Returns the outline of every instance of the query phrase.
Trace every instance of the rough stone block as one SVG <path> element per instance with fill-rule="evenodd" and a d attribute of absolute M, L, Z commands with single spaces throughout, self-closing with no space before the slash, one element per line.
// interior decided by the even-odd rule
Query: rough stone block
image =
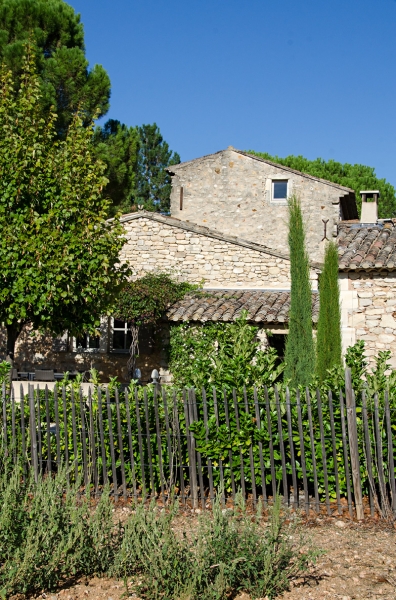
<path fill-rule="evenodd" d="M 393 335 L 386 334 L 382 334 L 378 336 L 378 340 L 383 343 L 385 344 L 389 344 L 395 341 L 395 336 Z"/>
<path fill-rule="evenodd" d="M 372 300 L 370 299 L 366 299 L 360 298 L 359 301 L 359 307 L 363 307 L 372 305 Z"/>
<path fill-rule="evenodd" d="M 384 314 L 382 317 L 380 325 L 381 327 L 395 329 L 396 327 L 396 321 L 391 314 Z"/>

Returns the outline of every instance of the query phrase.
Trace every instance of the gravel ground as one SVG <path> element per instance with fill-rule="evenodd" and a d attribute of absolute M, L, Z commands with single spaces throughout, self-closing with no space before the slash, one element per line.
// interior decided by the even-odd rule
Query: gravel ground
<path fill-rule="evenodd" d="M 386 600 L 396 600 L 396 530 L 392 527 L 373 522 L 366 522 L 362 524 L 352 523 L 346 520 L 320 518 L 300 526 L 311 538 L 316 547 L 325 551 L 305 579 L 292 582 L 291 590 L 280 597 L 284 600 L 329 600 L 333 599 L 346 600 L 360 599 L 365 600 L 380 598 Z M 123 582 L 107 579 L 94 578 L 88 581 L 82 581 L 55 594 L 42 595 L 37 597 L 52 600 L 118 600 L 137 597 L 127 595 Z M 251 600 L 246 594 L 240 594 L 237 600 Z"/>

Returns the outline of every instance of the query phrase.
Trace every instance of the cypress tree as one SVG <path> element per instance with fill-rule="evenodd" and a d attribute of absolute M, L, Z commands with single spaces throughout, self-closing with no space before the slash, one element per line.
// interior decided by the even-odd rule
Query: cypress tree
<path fill-rule="evenodd" d="M 285 378 L 290 379 L 293 386 L 301 385 L 308 386 L 315 369 L 315 356 L 312 329 L 312 295 L 311 290 L 309 260 L 305 245 L 305 230 L 300 202 L 296 196 L 292 196 L 289 200 L 289 233 L 288 237 L 290 256 L 291 288 L 291 298 L 289 320 L 289 333 L 287 337 L 285 351 Z"/>
<path fill-rule="evenodd" d="M 342 364 L 341 335 L 341 319 L 338 276 L 338 253 L 337 246 L 333 241 L 326 246 L 323 272 L 320 277 L 319 287 L 320 299 L 320 304 L 317 337 L 317 364 L 316 368 L 318 377 L 322 381 L 325 379 L 327 370 L 334 367 Z"/>

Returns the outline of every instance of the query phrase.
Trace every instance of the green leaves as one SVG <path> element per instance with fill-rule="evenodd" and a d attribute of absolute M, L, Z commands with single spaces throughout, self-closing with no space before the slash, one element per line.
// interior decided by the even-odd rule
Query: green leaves
<path fill-rule="evenodd" d="M 357 206 L 360 212 L 361 202 L 360 191 L 366 189 L 379 189 L 381 194 L 381 201 L 379 205 L 379 216 L 382 218 L 388 218 L 396 215 L 396 197 L 395 188 L 384 179 L 380 179 L 376 176 L 375 169 L 368 166 L 357 164 L 340 163 L 334 160 L 326 161 L 320 158 L 313 160 L 309 160 L 301 156 L 289 156 L 282 158 L 264 153 L 249 151 L 249 153 L 275 162 L 299 171 L 351 188 L 355 190 Z"/>
<path fill-rule="evenodd" d="M 291 296 L 289 318 L 289 333 L 287 337 L 285 351 L 285 376 L 293 386 L 302 385 L 309 385 L 315 369 L 315 358 L 312 327 L 312 295 L 310 281 L 310 274 L 309 259 L 305 244 L 305 228 L 299 199 L 295 195 L 290 197 L 288 202 L 289 216 L 289 231 L 288 238 L 290 254 Z"/>
<path fill-rule="evenodd" d="M 115 317 L 132 323 L 138 326 L 146 324 L 152 324 L 156 322 L 172 304 L 184 297 L 186 293 L 197 288 L 197 286 L 186 282 L 180 282 L 167 273 L 150 274 L 150 273 L 135 281 L 127 283 L 119 293 L 116 306 L 113 313 Z"/>
<path fill-rule="evenodd" d="M 72 120 L 78 111 L 82 113 L 84 121 L 87 126 L 98 110 L 104 115 L 109 108 L 110 86 L 109 78 L 102 66 L 95 65 L 90 71 L 85 54 L 83 26 L 78 15 L 71 6 L 62 0 L 2 0 L 0 4 L 0 51 L 1 59 L 12 71 L 16 82 L 21 81 L 21 89 L 24 89 L 25 83 L 23 78 L 24 58 L 27 43 L 35 48 L 35 62 L 39 75 L 35 83 L 36 90 L 40 90 L 40 97 L 29 98 L 27 106 L 31 107 L 38 101 L 46 112 L 52 106 L 56 108 L 56 128 L 58 133 L 64 136 Z"/>
<path fill-rule="evenodd" d="M 168 144 L 163 138 L 156 124 L 139 127 L 129 127 L 116 120 L 110 119 L 104 126 L 96 128 L 93 139 L 94 148 L 97 155 L 107 165 L 106 176 L 108 180 L 104 193 L 111 198 L 110 214 L 114 215 L 118 211 L 126 213 L 136 209 L 137 205 L 143 205 L 146 210 L 168 212 L 170 208 L 171 178 L 166 169 L 170 165 L 180 163 L 180 155 L 171 151 Z"/>
<path fill-rule="evenodd" d="M 208 322 L 201 325 L 184 324 L 170 327 L 170 368 L 176 385 L 183 387 L 194 387 L 198 389 L 216 387 L 221 394 L 224 389 L 231 391 L 234 387 L 240 390 L 245 386 L 249 388 L 255 385 L 273 385 L 279 378 L 283 370 L 275 350 L 269 347 L 265 351 L 261 349 L 257 335 L 259 328 L 248 323 L 244 312 L 234 323 L 224 323 Z"/>
<path fill-rule="evenodd" d="M 83 127 L 82 117 L 78 115 L 72 121 L 65 140 L 57 141 L 55 128 L 56 114 L 52 111 L 42 113 L 42 94 L 31 47 L 26 47 L 26 55 L 22 67 L 21 82 L 16 97 L 10 91 L 18 86 L 11 73 L 4 66 L 0 73 L 0 260 L 2 267 L 0 278 L 0 320 L 11 326 L 31 322 L 36 329 L 44 328 L 58 334 L 69 328 L 71 333 L 95 328 L 100 315 L 107 313 L 118 290 L 125 280 L 128 273 L 126 266 L 120 264 L 119 253 L 123 245 L 122 228 L 117 218 L 110 224 L 106 221 L 109 203 L 101 197 L 101 191 L 106 182 L 103 176 L 105 166 L 92 154 L 92 127 Z"/>
<path fill-rule="evenodd" d="M 335 242 L 330 242 L 326 245 L 323 271 L 320 276 L 319 284 L 320 300 L 319 317 L 317 331 L 316 347 L 317 361 L 316 368 L 318 377 L 322 382 L 326 377 L 327 371 L 332 368 L 342 366 L 341 329 L 341 320 L 340 297 L 338 278 L 338 249 Z"/>

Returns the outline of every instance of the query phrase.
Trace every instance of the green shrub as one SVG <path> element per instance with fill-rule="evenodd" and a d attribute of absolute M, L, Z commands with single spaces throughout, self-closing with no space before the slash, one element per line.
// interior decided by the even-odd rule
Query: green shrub
<path fill-rule="evenodd" d="M 269 348 L 262 350 L 257 335 L 260 328 L 247 322 L 247 311 L 243 311 L 239 317 L 233 323 L 213 322 L 207 322 L 201 325 L 191 324 L 173 325 L 170 330 L 170 362 L 169 366 L 176 387 L 194 387 L 198 389 L 205 387 L 208 391 L 214 386 L 221 394 L 224 388 L 229 392 L 233 387 L 241 391 L 245 385 L 249 391 L 254 386 L 274 385 L 279 379 L 283 371 L 283 366 L 279 362 L 275 349 Z"/>
<path fill-rule="evenodd" d="M 120 577 L 142 598 L 170 600 L 174 598 L 220 600 L 240 590 L 245 590 L 255 598 L 266 594 L 271 598 L 288 588 L 290 578 L 302 574 L 316 554 L 312 549 L 303 549 L 303 543 L 281 515 L 280 500 L 276 501 L 267 528 L 260 524 L 261 508 L 255 519 L 247 515 L 241 497 L 237 498 L 235 511 L 222 511 L 219 500 L 215 504 L 213 515 L 207 513 L 200 517 L 197 527 L 177 534 L 175 526 L 176 504 L 167 512 L 159 513 L 154 502 L 148 509 L 139 504 L 123 526 L 115 522 L 109 490 L 105 489 L 97 506 L 93 509 L 89 496 L 79 497 L 79 481 L 72 487 L 68 486 L 65 470 L 53 478 L 47 477 L 36 482 L 32 476 L 22 479 L 17 468 L 10 471 L 5 467 L 0 478 L 0 593 L 2 597 L 53 590 L 82 576 L 105 575 Z"/>
<path fill-rule="evenodd" d="M 325 249 L 324 265 L 323 270 L 320 276 L 319 287 L 320 298 L 319 313 L 319 317 L 317 331 L 316 348 L 317 354 L 316 369 L 318 377 L 322 382 L 326 377 L 327 371 L 332 368 L 342 366 L 341 320 L 340 297 L 338 277 L 338 248 L 335 242 L 329 242 Z"/>
<path fill-rule="evenodd" d="M 1 361 L 0 364 L 0 389 L 3 383 L 7 383 L 9 380 L 9 373 L 11 369 L 11 366 L 9 362 L 5 361 Z"/>
<path fill-rule="evenodd" d="M 296 535 L 295 526 L 285 524 L 285 517 L 281 515 L 280 498 L 275 501 L 267 528 L 260 524 L 260 507 L 255 519 L 246 514 L 244 504 L 240 496 L 236 499 L 236 511 L 222 510 L 218 495 L 212 515 L 207 513 L 200 516 L 197 530 L 183 530 L 179 535 L 175 533 L 173 517 L 175 512 L 158 514 L 153 504 L 149 511 L 140 506 L 126 526 L 123 542 L 119 554 L 116 558 L 112 572 L 125 580 L 130 579 L 129 588 L 140 597 L 149 600 L 160 598 L 164 600 L 182 599 L 197 600 L 223 600 L 240 591 L 245 591 L 255 598 L 266 596 L 273 598 L 289 588 L 290 578 L 303 574 L 317 554 L 305 540 Z"/>
<path fill-rule="evenodd" d="M 4 471 L 1 478 L 0 491 L 0 589 L 3 596 L 20 593 L 25 594 L 45 590 L 53 590 L 61 584 L 81 575 L 103 574 L 107 571 L 120 542 L 121 529 L 113 524 L 112 507 L 107 490 L 103 495 L 95 512 L 90 511 L 89 497 L 79 499 L 78 484 L 68 488 L 66 481 L 66 474 L 63 470 L 55 478 L 47 477 L 35 483 L 30 475 L 25 481 L 20 478 L 18 470 L 11 472 Z"/>

